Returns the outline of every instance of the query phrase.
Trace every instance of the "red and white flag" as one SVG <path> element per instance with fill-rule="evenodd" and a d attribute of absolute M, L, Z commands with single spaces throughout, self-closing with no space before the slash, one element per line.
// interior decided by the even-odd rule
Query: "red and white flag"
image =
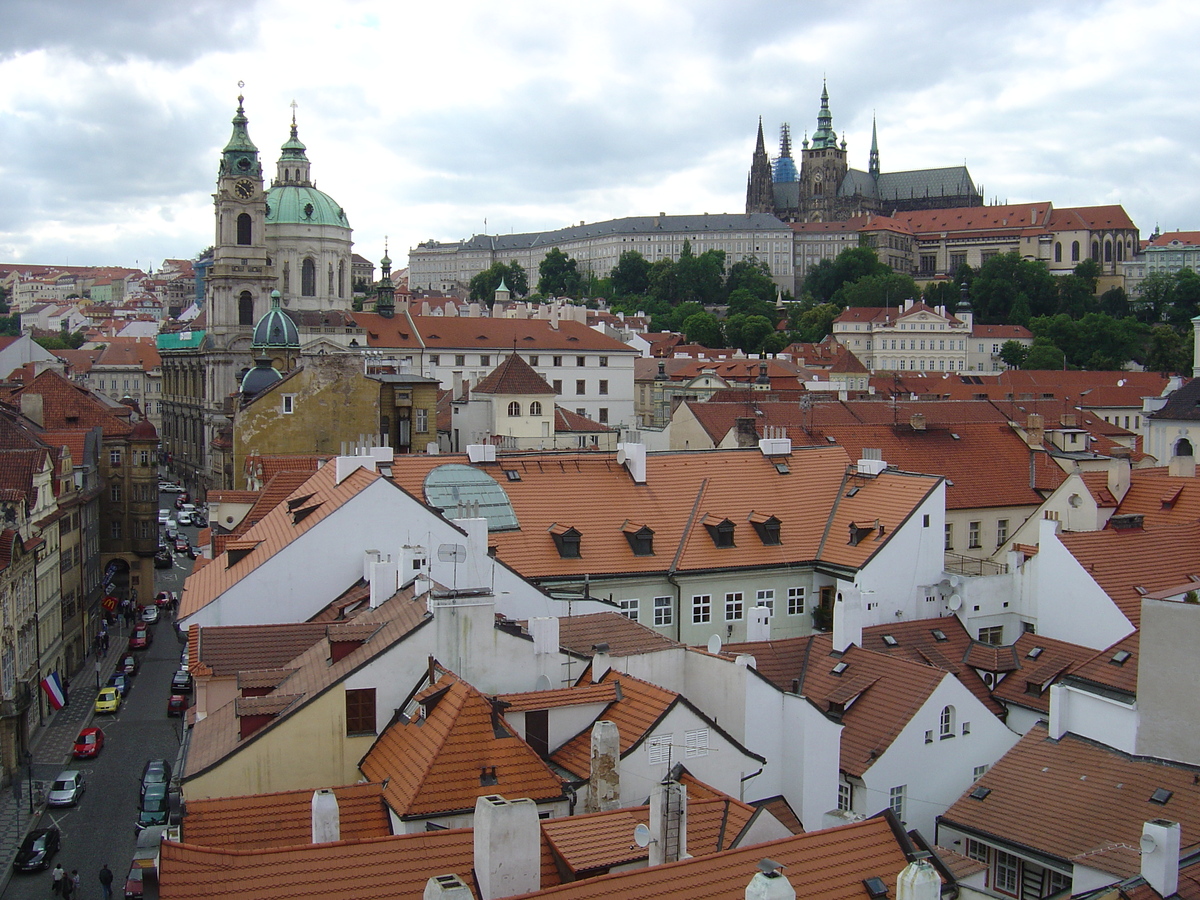
<path fill-rule="evenodd" d="M 55 671 L 41 681 L 41 687 L 47 696 L 48 702 L 54 710 L 61 709 L 65 704 L 65 697 L 61 680 L 57 671 Z"/>

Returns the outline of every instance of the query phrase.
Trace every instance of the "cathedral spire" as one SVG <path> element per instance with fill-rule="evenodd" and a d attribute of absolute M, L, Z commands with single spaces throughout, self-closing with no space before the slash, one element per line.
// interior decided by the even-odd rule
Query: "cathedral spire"
<path fill-rule="evenodd" d="M 774 213 L 774 194 L 772 182 L 772 169 L 770 159 L 766 151 L 761 116 L 758 125 L 756 147 L 752 160 L 752 165 L 748 177 L 746 203 L 746 214 Z"/>
<path fill-rule="evenodd" d="M 837 137 L 832 126 L 832 114 L 829 107 L 829 98 L 826 84 L 823 80 L 823 87 L 821 97 L 821 106 L 817 118 L 818 126 L 813 135 L 812 142 L 813 149 L 837 149 Z"/>
<path fill-rule="evenodd" d="M 872 177 L 877 179 L 880 174 L 880 165 L 875 118 L 873 114 L 872 133 L 872 139 L 869 160 L 869 165 L 868 172 Z"/>
<path fill-rule="evenodd" d="M 762 116 L 759 117 L 757 136 L 757 143 L 755 153 L 756 158 L 760 153 L 765 154 L 765 144 L 763 131 Z"/>
<path fill-rule="evenodd" d="M 257 175 L 261 173 L 258 157 L 258 149 L 251 139 L 248 132 L 248 120 L 244 111 L 244 96 L 239 93 L 237 111 L 232 120 L 233 128 L 230 139 L 222 152 L 221 172 L 234 172 L 247 175 Z"/>
<path fill-rule="evenodd" d="M 781 127 L 780 152 L 773 164 L 773 180 L 777 183 L 793 182 L 798 180 L 798 174 L 792 154 L 792 147 L 790 133 L 790 127 L 788 123 L 784 123 Z"/>

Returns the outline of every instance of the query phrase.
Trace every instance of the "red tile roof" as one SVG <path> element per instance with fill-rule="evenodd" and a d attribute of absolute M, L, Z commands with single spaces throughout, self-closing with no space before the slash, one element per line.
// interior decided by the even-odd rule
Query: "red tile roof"
<path fill-rule="evenodd" d="M 1067 680 L 1085 687 L 1096 686 L 1118 691 L 1132 698 L 1136 696 L 1140 631 L 1135 631 L 1117 643 L 1094 655 L 1088 660 L 1074 668 Z"/>
<path fill-rule="evenodd" d="M 509 352 L 560 350 L 565 353 L 636 353 L 633 349 L 578 322 L 561 319 L 554 328 L 548 320 L 435 316 L 396 316 L 390 319 L 373 313 L 352 313 L 354 321 L 367 332 L 368 347 L 425 349 L 432 352 L 461 350 L 480 350 L 500 353 Z"/>
<path fill-rule="evenodd" d="M 652 652 L 682 645 L 660 633 L 619 613 L 613 612 L 602 612 L 581 616 L 566 616 L 559 619 L 559 645 L 589 658 L 598 644 L 608 644 L 610 655 L 615 657 Z"/>
<path fill-rule="evenodd" d="M 518 354 L 512 352 L 503 361 L 477 384 L 473 386 L 473 392 L 500 395 L 556 395 L 555 389 L 549 384 Z"/>
<path fill-rule="evenodd" d="M 326 623 L 289 623 L 245 626 L 217 626 L 198 629 L 197 644 L 189 658 L 193 664 L 202 663 L 216 676 L 234 676 L 241 670 L 274 669 L 284 666 L 325 636 L 327 627 Z"/>
<path fill-rule="evenodd" d="M 1021 706 L 1049 716 L 1050 685 L 1063 679 L 1096 655 L 1095 649 L 1026 632 L 1020 636 L 1014 646 L 1018 669 L 1011 671 L 997 683 L 993 695 L 1009 706 Z"/>

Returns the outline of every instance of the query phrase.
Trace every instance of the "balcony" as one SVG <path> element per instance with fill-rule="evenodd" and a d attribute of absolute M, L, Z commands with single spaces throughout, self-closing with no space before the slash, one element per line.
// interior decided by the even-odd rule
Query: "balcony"
<path fill-rule="evenodd" d="M 29 682 L 20 682 L 16 685 L 15 696 L 11 699 L 0 700 L 0 718 L 10 718 L 19 716 L 33 704 L 33 692 Z"/>
<path fill-rule="evenodd" d="M 944 571 L 956 574 L 972 576 L 995 575 L 1008 574 L 1009 568 L 1007 564 L 999 563 L 986 559 L 973 558 L 950 552 L 944 552 Z"/>

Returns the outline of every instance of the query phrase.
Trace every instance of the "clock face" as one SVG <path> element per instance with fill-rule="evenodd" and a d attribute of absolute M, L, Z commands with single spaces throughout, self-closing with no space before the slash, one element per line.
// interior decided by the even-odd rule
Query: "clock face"
<path fill-rule="evenodd" d="M 813 174 L 814 181 L 819 182 L 823 181 L 823 171 L 818 170 Z"/>
<path fill-rule="evenodd" d="M 240 180 L 235 185 L 234 189 L 237 196 L 243 199 L 247 199 L 251 197 L 254 191 L 254 186 L 252 182 L 248 180 Z"/>

